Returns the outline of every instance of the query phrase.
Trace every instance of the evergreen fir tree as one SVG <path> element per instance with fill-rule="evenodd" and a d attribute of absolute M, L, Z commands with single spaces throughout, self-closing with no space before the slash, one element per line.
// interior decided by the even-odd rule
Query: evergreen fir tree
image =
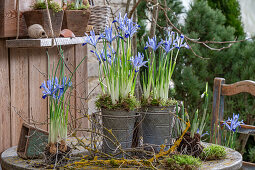
<path fill-rule="evenodd" d="M 210 94 L 212 94 L 213 81 L 215 77 L 222 77 L 226 79 L 227 84 L 246 79 L 255 80 L 255 49 L 251 47 L 255 44 L 254 42 L 243 42 L 232 45 L 230 48 L 220 51 L 214 51 L 207 48 L 202 45 L 193 43 L 191 45 L 195 52 L 199 55 L 209 59 L 208 60 L 199 58 L 194 55 L 191 50 L 187 50 L 183 51 L 177 63 L 177 66 L 173 78 L 176 89 L 176 98 L 185 102 L 185 106 L 188 106 L 188 111 L 191 113 L 195 113 L 195 109 L 198 107 L 201 100 L 200 95 L 203 91 L 207 81 L 209 84 L 210 90 Z M 185 34 L 191 38 L 198 39 L 201 41 L 210 40 L 219 41 L 234 40 L 235 29 L 229 26 L 225 26 L 226 21 L 225 17 L 220 10 L 210 8 L 206 2 L 200 2 L 196 1 L 191 7 L 191 9 L 187 14 L 187 16 L 184 29 L 183 30 Z M 243 94 L 236 97 L 227 97 L 226 100 L 225 115 L 231 115 L 233 113 L 240 113 L 245 121 L 245 113 L 253 110 L 254 114 L 254 100 L 253 100 L 245 94 Z M 210 44 L 211 47 L 216 48 L 222 47 L 224 45 L 214 44 L 215 45 Z M 212 102 L 212 97 L 210 101 Z"/>
<path fill-rule="evenodd" d="M 210 7 L 214 9 L 219 9 L 223 13 L 226 18 L 226 22 L 225 25 L 227 26 L 231 26 L 235 28 L 235 36 L 239 37 L 244 35 L 244 32 L 241 20 L 240 4 L 239 4 L 238 0 L 207 0 Z M 199 0 L 202 1 L 204 0 Z"/>

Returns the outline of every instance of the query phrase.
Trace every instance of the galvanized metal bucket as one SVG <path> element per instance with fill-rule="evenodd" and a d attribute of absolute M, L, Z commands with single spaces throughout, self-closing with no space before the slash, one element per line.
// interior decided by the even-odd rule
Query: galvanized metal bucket
<path fill-rule="evenodd" d="M 126 149 L 131 148 L 134 129 L 136 118 L 140 115 L 133 111 L 120 111 L 102 110 L 102 114 L 103 134 L 107 137 L 104 137 L 103 142 L 102 149 L 104 153 L 110 154 L 114 155 L 121 151 L 119 150 L 122 149 Z M 116 157 L 125 157 L 122 153 Z"/>
<path fill-rule="evenodd" d="M 172 144 L 174 139 L 173 138 L 172 133 L 174 129 L 175 121 L 176 120 L 174 114 L 176 114 L 176 106 L 162 107 L 157 107 L 153 106 L 148 108 L 144 108 L 142 114 L 142 124 L 143 144 L 146 145 L 153 146 L 153 147 L 155 151 L 159 151 L 160 149 L 160 145 L 164 144 L 167 147 L 164 149 L 169 149 L 170 145 Z"/>

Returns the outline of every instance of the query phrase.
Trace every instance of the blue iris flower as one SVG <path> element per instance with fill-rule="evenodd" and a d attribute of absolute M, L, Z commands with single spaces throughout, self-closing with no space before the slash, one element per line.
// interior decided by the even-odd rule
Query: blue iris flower
<path fill-rule="evenodd" d="M 112 46 L 108 45 L 108 46 L 110 50 L 106 49 L 106 54 L 104 49 L 103 48 L 99 54 L 97 51 L 95 51 L 91 50 L 90 52 L 94 53 L 97 57 L 99 61 L 99 63 L 106 61 L 111 65 L 112 65 L 112 64 L 115 60 L 116 59 L 115 55 L 116 53 Z"/>
<path fill-rule="evenodd" d="M 173 32 L 168 32 L 168 36 L 162 46 L 166 53 L 168 53 L 174 49 L 176 48 L 179 49 L 182 47 L 189 48 L 189 47 L 186 42 L 184 43 L 183 44 L 184 38 L 184 36 L 182 35 L 179 36 L 177 32 L 177 35 L 176 33 L 172 31 Z"/>
<path fill-rule="evenodd" d="M 235 130 L 239 127 L 241 127 L 241 124 L 244 124 L 242 119 L 242 121 L 237 120 L 239 119 L 239 114 L 235 115 L 233 112 L 233 118 L 227 118 L 229 119 L 222 124 L 226 126 L 228 130 L 235 132 L 237 131 Z M 231 122 L 231 124 L 230 125 L 226 122 Z"/>
<path fill-rule="evenodd" d="M 133 21 L 132 17 L 130 20 L 127 16 L 127 15 L 126 13 L 122 19 L 121 13 L 119 13 L 119 17 L 112 22 L 118 22 L 119 26 L 117 27 L 124 32 L 125 38 L 131 37 L 129 38 L 133 37 L 133 36 L 137 31 L 140 27 L 137 23 L 133 22 Z"/>
<path fill-rule="evenodd" d="M 96 48 L 96 46 L 98 42 L 102 37 L 104 35 L 100 34 L 98 38 L 96 38 L 94 30 L 91 30 L 90 33 L 90 37 L 86 32 L 85 35 L 86 35 L 85 42 L 82 44 L 83 46 L 87 44 L 87 43 L 90 44 Z"/>
<path fill-rule="evenodd" d="M 163 44 L 163 40 L 161 40 L 158 44 L 157 41 L 156 36 L 154 36 L 151 40 L 148 36 L 148 42 L 146 42 L 146 46 L 143 48 L 146 49 L 149 47 L 152 48 L 154 52 Z"/>
<path fill-rule="evenodd" d="M 97 57 L 97 58 L 101 64 L 101 61 L 106 61 L 106 57 L 105 56 L 103 48 L 99 54 L 97 51 L 95 51 L 91 50 L 90 52 L 94 53 Z"/>
<path fill-rule="evenodd" d="M 44 89 L 42 98 L 44 99 L 49 96 L 53 97 L 53 99 L 58 99 L 62 96 L 64 91 L 67 87 L 71 87 L 72 85 L 71 81 L 70 80 L 69 78 L 67 83 L 67 79 L 65 76 L 62 80 L 62 85 L 59 84 L 58 79 L 56 76 L 55 78 L 51 78 L 53 79 L 47 81 L 47 85 L 45 82 L 45 80 L 40 87 Z"/>
<path fill-rule="evenodd" d="M 107 27 L 106 25 L 105 30 L 104 35 L 103 33 L 101 38 L 105 39 L 111 44 L 113 40 L 115 40 L 118 36 L 119 35 L 113 36 L 113 29 L 111 25 L 111 27 Z"/>
<path fill-rule="evenodd" d="M 131 61 L 134 68 L 135 68 L 135 72 L 138 72 L 140 67 L 144 66 L 148 61 L 143 61 L 144 57 L 144 54 L 139 52 L 138 51 L 138 55 L 134 57 L 132 57 L 130 61 Z"/>
<path fill-rule="evenodd" d="M 205 132 L 205 133 L 200 136 L 202 137 L 206 135 L 209 135 L 208 131 Z M 198 128 L 196 133 L 199 134 L 200 132 L 199 128 Z"/>
<path fill-rule="evenodd" d="M 42 98 L 44 99 L 48 96 L 52 96 L 55 100 L 56 96 L 55 95 L 59 87 L 60 87 L 58 83 L 58 79 L 56 78 L 54 79 L 53 77 L 52 80 L 48 80 L 47 82 L 47 86 L 45 82 L 45 80 L 40 87 L 41 88 L 43 88 L 44 89 Z"/>

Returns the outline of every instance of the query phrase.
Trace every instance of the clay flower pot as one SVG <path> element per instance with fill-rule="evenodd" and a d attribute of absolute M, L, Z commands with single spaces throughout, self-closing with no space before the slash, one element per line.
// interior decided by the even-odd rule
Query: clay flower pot
<path fill-rule="evenodd" d="M 74 34 L 76 36 L 84 36 L 85 34 L 88 23 L 90 16 L 91 13 L 90 10 L 65 10 L 64 16 L 62 29 L 67 29 L 71 30 Z"/>
<path fill-rule="evenodd" d="M 50 22 L 48 18 L 47 11 L 48 10 L 45 9 L 41 10 L 37 10 L 27 11 L 22 14 L 24 15 L 27 27 L 28 27 L 34 24 L 39 24 L 42 26 L 46 33 L 48 37 L 53 37 L 53 35 L 51 33 L 50 26 Z M 54 11 L 50 9 L 49 11 L 50 13 L 51 21 L 53 29 L 54 35 L 55 37 L 59 37 L 61 29 L 63 18 L 64 11 L 54 12 Z"/>

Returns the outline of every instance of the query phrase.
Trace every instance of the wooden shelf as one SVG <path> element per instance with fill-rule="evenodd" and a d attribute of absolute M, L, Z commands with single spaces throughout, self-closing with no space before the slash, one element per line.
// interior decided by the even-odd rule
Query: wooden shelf
<path fill-rule="evenodd" d="M 11 48 L 23 48 L 40 47 L 50 47 L 58 45 L 68 45 L 81 44 L 85 42 L 85 37 L 77 37 L 73 38 L 56 38 L 56 41 L 51 38 L 37 39 L 19 39 L 7 40 L 6 43 L 6 47 Z"/>

